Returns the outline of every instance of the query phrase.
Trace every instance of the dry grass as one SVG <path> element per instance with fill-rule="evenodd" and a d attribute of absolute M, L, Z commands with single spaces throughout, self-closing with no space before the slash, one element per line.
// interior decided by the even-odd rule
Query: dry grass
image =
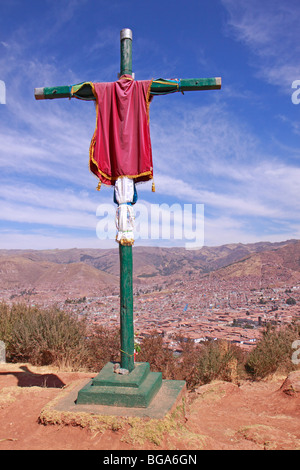
<path fill-rule="evenodd" d="M 86 412 L 60 411 L 55 408 L 57 402 L 63 398 L 63 396 L 69 394 L 72 389 L 78 386 L 78 382 L 74 382 L 71 387 L 67 387 L 59 396 L 45 406 L 41 412 L 39 418 L 40 423 L 46 425 L 55 425 L 76 426 L 87 429 L 94 435 L 107 431 L 120 432 L 120 438 L 122 442 L 143 448 L 150 446 L 169 448 L 174 445 L 174 442 L 178 443 L 178 448 L 199 449 L 203 448 L 206 440 L 205 436 L 198 435 L 188 430 L 185 417 L 186 412 L 185 407 L 185 399 L 180 403 L 172 413 L 168 414 L 162 419 L 153 419 L 145 418 L 95 415 Z"/>
<path fill-rule="evenodd" d="M 14 402 L 18 399 L 20 394 L 31 393 L 36 392 L 41 390 L 41 387 L 34 386 L 30 387 L 29 387 L 8 386 L 10 387 L 3 387 L 0 391 L 0 408 L 2 408 Z"/>

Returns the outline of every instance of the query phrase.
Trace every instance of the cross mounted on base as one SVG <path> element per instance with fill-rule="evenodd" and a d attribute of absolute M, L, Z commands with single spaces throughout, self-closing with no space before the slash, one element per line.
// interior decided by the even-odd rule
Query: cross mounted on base
<path fill-rule="evenodd" d="M 114 105 L 100 100 L 103 87 L 98 90 L 96 85 L 102 85 L 89 82 L 84 82 L 77 85 L 39 88 L 35 88 L 35 99 L 75 98 L 88 101 L 95 100 L 99 108 L 103 102 L 105 106 L 119 106 L 116 114 L 125 103 L 125 99 L 131 89 L 132 83 L 138 84 L 143 82 L 135 82 L 132 70 L 132 31 L 128 29 L 122 29 L 120 35 L 121 56 L 120 63 L 120 72 L 117 84 L 119 88 L 115 88 L 111 91 L 109 96 L 113 96 L 120 91 L 120 101 Z M 130 374 L 134 369 L 134 342 L 133 309 L 132 262 L 132 248 L 133 240 L 122 241 L 122 236 L 119 242 L 120 270 L 120 317 L 121 339 L 121 368 L 127 370 Z M 150 138 L 143 143 L 144 147 L 148 145 L 147 149 L 150 160 L 145 163 L 147 171 L 133 175 L 127 172 L 119 174 L 117 166 L 127 159 L 127 154 L 114 162 L 106 161 L 104 165 L 112 165 L 115 176 L 99 166 L 99 159 L 112 160 L 111 150 L 103 149 L 103 153 L 96 154 L 98 150 L 95 146 L 105 144 L 106 131 L 102 129 L 102 134 L 98 143 L 96 133 L 93 137 L 90 150 L 90 168 L 99 178 L 99 187 L 101 183 L 113 185 L 122 197 L 122 186 L 124 182 L 134 183 L 143 180 L 152 179 L 152 160 Z M 179 92 L 202 90 L 213 90 L 221 88 L 221 78 L 167 79 L 158 79 L 147 82 L 148 92 L 144 97 L 144 101 L 136 96 L 132 98 L 135 103 L 140 99 L 142 107 L 147 106 L 153 96 Z M 117 197 L 118 209 L 122 208 L 122 204 L 127 204 L 126 211 L 132 202 L 130 199 L 122 203 Z M 133 126 L 143 125 L 142 134 L 146 128 L 146 121 L 134 123 Z M 137 164 L 139 168 L 141 155 L 138 153 L 141 149 L 137 148 Z M 126 137 L 127 125 L 122 122 L 122 131 Z M 119 136 L 120 141 L 114 145 L 123 147 L 122 136 Z M 104 110 L 97 108 L 97 114 Z M 113 113 L 113 109 L 109 108 L 109 113 Z M 140 120 L 140 114 L 136 121 Z M 131 190 L 135 189 L 135 183 Z M 103 120 L 107 119 L 102 115 Z M 103 154 L 107 153 L 104 159 Z M 98 119 L 98 124 L 102 125 Z"/>

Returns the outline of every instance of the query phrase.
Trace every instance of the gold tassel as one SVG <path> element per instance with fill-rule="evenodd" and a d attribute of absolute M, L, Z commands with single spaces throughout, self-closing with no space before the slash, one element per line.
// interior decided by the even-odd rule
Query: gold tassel
<path fill-rule="evenodd" d="M 153 180 L 152 185 L 152 192 L 155 192 L 155 184 Z"/>
<path fill-rule="evenodd" d="M 101 183 L 100 180 L 96 189 L 98 191 L 100 191 L 101 187 Z"/>

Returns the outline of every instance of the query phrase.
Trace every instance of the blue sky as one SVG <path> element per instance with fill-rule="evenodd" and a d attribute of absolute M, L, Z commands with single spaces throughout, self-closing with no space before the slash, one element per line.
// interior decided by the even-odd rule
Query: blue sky
<path fill-rule="evenodd" d="M 293 82 L 300 79 L 300 3 L 296 0 L 285 2 L 274 0 L 220 0 L 179 2 L 171 1 L 34 0 L 0 0 L 0 79 L 6 86 L 6 104 L 0 104 L 0 248 L 25 248 L 42 249 L 84 247 L 102 248 L 117 245 L 114 240 L 99 240 L 96 235 L 97 217 L 96 212 L 99 204 L 112 204 L 112 189 L 105 187 L 96 192 L 97 179 L 88 170 L 88 152 L 95 125 L 95 109 L 93 103 L 67 99 L 35 101 L 34 87 L 70 85 L 86 81 L 116 81 L 120 66 L 120 29 L 131 28 L 133 32 L 133 69 L 136 79 L 214 77 L 222 76 L 222 90 L 179 93 L 155 97 L 150 108 L 150 119 L 156 193 L 151 193 L 151 184 L 138 185 L 139 202 L 146 204 L 204 204 L 204 243 L 211 246 L 237 242 L 278 241 L 300 237 L 299 211 L 300 207 L 300 105 L 292 103 Z M 171 246 L 175 241 L 162 241 L 162 246 Z"/>

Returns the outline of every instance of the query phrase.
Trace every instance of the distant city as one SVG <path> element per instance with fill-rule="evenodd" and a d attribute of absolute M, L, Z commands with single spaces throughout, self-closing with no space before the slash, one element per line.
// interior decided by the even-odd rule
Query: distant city
<path fill-rule="evenodd" d="M 137 341 L 155 331 L 162 335 L 164 343 L 175 352 L 180 352 L 180 343 L 177 338 L 191 339 L 197 343 L 208 340 L 224 339 L 247 349 L 252 348 L 257 343 L 266 324 L 287 325 L 300 320 L 300 242 L 294 241 L 278 247 L 260 247 L 259 252 L 253 252 L 230 264 L 222 260 L 221 267 L 206 273 L 207 265 L 195 264 L 196 255 L 187 254 L 188 263 L 183 259 L 184 251 L 153 251 L 153 265 L 147 261 L 151 248 L 140 251 L 144 257 L 137 263 L 137 273 L 134 277 L 134 325 Z M 110 253 L 99 250 L 89 254 L 73 250 L 71 259 L 65 251 L 55 250 L 46 254 L 42 252 L 0 252 L 0 277 L 1 281 L 0 298 L 7 303 L 20 302 L 45 307 L 56 306 L 79 317 L 86 316 L 90 323 L 113 328 L 119 328 L 119 293 L 118 276 L 111 273 L 117 269 L 113 264 L 108 268 L 107 257 L 111 259 Z M 100 259 L 99 251 L 105 272 L 94 267 L 96 261 Z M 214 263 L 220 260 L 220 253 L 224 253 L 224 246 L 218 253 L 214 252 Z M 104 276 L 94 284 L 91 280 L 99 273 Z M 230 256 L 238 251 L 234 245 L 230 250 Z M 85 265 L 82 261 L 93 261 L 93 266 Z M 38 270 L 40 274 L 36 279 L 33 275 Z M 161 257 L 164 261 L 157 265 Z M 72 266 L 72 275 L 68 272 Z M 167 264 L 165 256 L 169 256 Z"/>
<path fill-rule="evenodd" d="M 136 288 L 134 294 L 134 327 L 138 340 L 156 330 L 163 336 L 165 344 L 174 350 L 178 350 L 179 345 L 174 337 L 190 338 L 196 342 L 208 340 L 224 339 L 237 344 L 245 348 L 253 346 L 260 337 L 262 329 L 268 322 L 277 325 L 286 325 L 300 319 L 300 284 L 288 287 L 255 289 L 246 281 L 234 282 L 203 279 L 200 283 L 190 280 L 188 282 L 178 281 L 172 286 L 168 285 L 149 288 Z M 119 294 L 75 300 L 74 303 L 59 303 L 60 307 L 75 312 L 80 315 L 87 314 L 91 322 L 105 326 L 118 327 L 119 321 Z"/>

